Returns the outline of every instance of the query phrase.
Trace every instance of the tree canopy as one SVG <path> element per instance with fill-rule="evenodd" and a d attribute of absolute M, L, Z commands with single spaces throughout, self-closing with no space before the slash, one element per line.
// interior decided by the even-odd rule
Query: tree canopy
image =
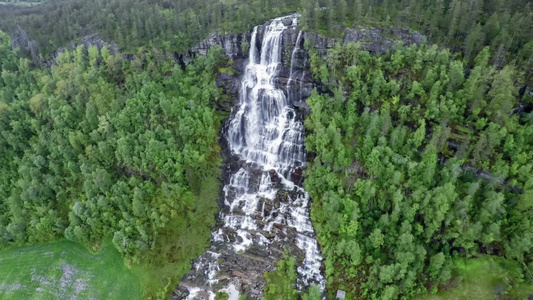
<path fill-rule="evenodd" d="M 339 51 L 333 50 L 335 63 L 328 66 L 329 76 L 322 76 L 323 61 L 311 58 L 315 79 L 322 82 L 322 90 L 315 91 L 308 100 L 311 111 L 305 122 L 307 130 L 306 149 L 315 155 L 308 168 L 305 186 L 313 199 L 312 216 L 325 259 L 325 270 L 330 292 L 339 288 L 349 290 L 352 296 L 373 299 L 394 299 L 437 290 L 438 284 L 451 278 L 452 261 L 453 257 L 472 257 L 483 253 L 503 256 L 520 262 L 527 272 L 533 265 L 530 255 L 533 247 L 531 198 L 533 143 L 533 125 L 531 112 L 516 111 L 517 105 L 531 106 L 532 99 L 526 95 L 520 97 L 516 87 L 522 78 L 514 66 L 499 67 L 489 62 L 489 49 L 485 48 L 478 54 L 471 69 L 462 58 L 436 46 L 402 47 L 383 55 L 370 55 L 358 45 L 348 45 Z"/>
<path fill-rule="evenodd" d="M 0 158 L 0 247 L 27 243 L 46 242 L 65 237 L 97 249 L 104 238 L 110 238 L 117 249 L 132 262 L 149 262 L 152 253 L 158 253 L 163 246 L 158 241 L 171 233 L 174 241 L 190 239 L 190 247 L 176 254 L 190 259 L 202 252 L 214 222 L 216 203 L 211 195 L 206 198 L 205 191 L 213 192 L 207 185 L 219 186 L 217 180 L 220 157 L 217 136 L 223 114 L 213 109 L 220 94 L 213 77 L 223 61 L 219 49 L 212 49 L 207 57 L 200 57 L 183 69 L 156 52 L 147 52 L 139 60 L 127 61 L 120 55 L 111 55 L 107 49 L 77 47 L 76 51 L 60 53 L 56 64 L 49 69 L 29 69 L 27 59 L 19 59 L 11 49 L 9 35 L 0 32 L 0 147 L 2 151 Z"/>

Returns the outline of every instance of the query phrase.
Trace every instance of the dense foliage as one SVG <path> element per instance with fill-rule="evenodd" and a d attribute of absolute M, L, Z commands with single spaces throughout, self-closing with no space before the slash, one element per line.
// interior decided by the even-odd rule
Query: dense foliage
<path fill-rule="evenodd" d="M 220 52 L 213 50 L 208 57 L 200 57 L 184 70 L 156 52 L 147 52 L 142 58 L 131 61 L 123 60 L 122 55 L 111 55 L 107 49 L 78 47 L 74 53 L 66 52 L 57 57 L 58 64 L 49 69 L 29 70 L 27 61 L 16 57 L 11 50 L 9 36 L 0 32 L 0 147 L 2 151 L 0 158 L 0 246 L 49 241 L 64 237 L 97 248 L 103 239 L 109 237 L 120 252 L 134 261 L 148 260 L 147 252 L 174 245 L 162 258 L 171 260 L 177 254 L 184 262 L 199 254 L 207 242 L 216 209 L 217 180 L 220 157 L 217 138 L 221 117 L 213 108 L 219 92 L 214 83 L 214 76 L 220 62 Z M 166 235 L 173 238 L 164 245 L 157 242 Z M 204 190 L 214 194 L 199 196 Z"/>
<path fill-rule="evenodd" d="M 521 76 L 513 65 L 499 69 L 489 63 L 489 49 L 482 49 L 472 69 L 466 68 L 461 58 L 435 46 L 402 47 L 383 55 L 371 55 L 356 44 L 331 49 L 325 62 L 315 54 L 311 54 L 311 66 L 317 80 L 322 82 L 326 93 L 314 93 L 308 100 L 311 110 L 305 124 L 308 131 L 306 146 L 315 156 L 308 169 L 305 186 L 314 200 L 312 215 L 325 258 L 325 270 L 330 290 L 347 289 L 353 297 L 376 299 L 392 299 L 436 289 L 439 283 L 451 279 L 452 258 L 456 256 L 470 257 L 483 253 L 501 255 L 519 262 L 527 269 L 532 270 L 533 226 L 533 130 L 532 99 L 526 96 L 519 98 L 517 89 Z"/>
<path fill-rule="evenodd" d="M 265 293 L 264 300 L 295 300 L 299 299 L 306 300 L 319 300 L 323 298 L 320 291 L 316 285 L 311 286 L 308 292 L 304 292 L 300 293 L 296 288 L 297 275 L 296 268 L 296 259 L 286 254 L 285 254 L 284 258 L 279 261 L 275 271 L 265 273 L 266 284 L 265 287 Z"/>
<path fill-rule="evenodd" d="M 223 1 L 209 0 L 196 1 L 184 0 L 175 1 L 161 0 L 142 1 L 134 0 L 94 1 L 71 0 L 47 0 L 40 5 L 32 7 L 6 6 L 0 10 L 0 28 L 11 33 L 20 27 L 28 31 L 30 38 L 37 41 L 45 58 L 53 51 L 82 36 L 98 32 L 107 40 L 114 40 L 124 49 L 135 52 L 138 47 L 152 46 L 170 51 L 184 51 L 207 36 L 211 32 L 249 32 L 252 27 L 270 18 L 298 11 L 302 13 L 301 25 L 306 30 L 316 31 L 329 36 L 341 35 L 344 27 L 369 26 L 409 26 L 421 31 L 431 43 L 445 44 L 454 50 L 464 52 L 466 60 L 470 62 L 486 46 L 491 46 L 494 58 L 500 66 L 513 61 L 529 74 L 533 74 L 533 8 L 531 2 L 526 0 L 454 0 L 450 1 L 438 0 L 415 1 L 411 0 L 313 0 L 256 0 L 252 1 L 238 0 Z"/>
<path fill-rule="evenodd" d="M 311 158 L 305 186 L 314 200 L 312 215 L 324 255 L 329 290 L 346 289 L 352 297 L 388 299 L 436 290 L 439 284 L 451 278 L 452 258 L 476 256 L 481 253 L 500 255 L 519 262 L 530 277 L 532 270 L 533 132 L 532 99 L 527 97 L 533 76 L 533 11 L 528 0 L 408 0 L 253 0 L 177 0 L 132 0 L 90 1 L 75 0 L 5 1 L 0 8 L 0 28 L 14 35 L 20 45 L 34 46 L 21 31 L 36 41 L 43 60 L 58 48 L 89 34 L 100 33 L 105 40 L 117 42 L 121 50 L 137 54 L 138 59 L 127 60 L 109 50 L 83 47 L 60 55 L 51 69 L 32 69 L 30 63 L 12 51 L 9 36 L 0 32 L 0 246 L 48 241 L 66 237 L 97 249 L 106 236 L 131 261 L 144 261 L 183 275 L 189 265 L 180 265 L 178 272 L 170 262 L 186 262 L 202 251 L 212 227 L 218 189 L 219 150 L 216 141 L 221 118 L 211 102 L 221 96 L 213 83 L 221 62 L 216 51 L 184 68 L 169 61 L 163 51 L 184 51 L 213 32 L 244 32 L 268 19 L 299 10 L 303 29 L 339 37 L 345 27 L 372 26 L 381 27 L 410 26 L 425 34 L 429 42 L 449 47 L 450 51 L 427 46 L 394 49 L 391 53 L 373 56 L 353 44 L 332 48 L 324 62 L 317 54 L 311 53 L 311 68 L 321 87 L 308 101 L 312 111 L 306 121 L 308 150 Z M 277 271 L 267 274 L 266 298 L 271 299 L 296 298 L 294 260 L 287 258 L 281 261 Z M 169 281 L 162 295 L 173 287 Z M 313 289 L 308 299 L 318 297 Z"/>
<path fill-rule="evenodd" d="M 316 1 L 303 1 L 300 8 L 303 13 L 302 26 L 308 30 L 318 31 L 324 34 L 335 35 L 341 34 L 344 27 L 369 26 L 375 25 L 379 27 L 396 26 L 409 26 L 418 30 L 425 35 L 430 43 L 437 43 L 465 53 L 465 58 L 469 63 L 486 46 L 490 46 L 497 62 L 501 67 L 507 62 L 514 61 L 533 74 L 531 63 L 533 56 L 533 9 L 531 1 L 523 0 L 471 0 L 426 0 L 422 1 L 408 0 L 342 0 L 336 1 L 330 0 Z M 323 6 L 329 9 L 318 9 Z"/>
<path fill-rule="evenodd" d="M 94 1 L 76 0 L 46 0 L 43 4 L 29 8 L 18 6 L 7 6 L 0 9 L 0 28 L 10 33 L 15 31 L 19 26 L 28 31 L 30 37 L 38 42 L 45 57 L 50 53 L 72 41 L 89 34 L 100 33 L 105 39 L 117 42 L 125 50 L 135 52 L 137 48 L 150 46 L 171 51 L 185 51 L 194 44 L 206 38 L 207 34 L 214 31 L 221 32 L 250 31 L 252 27 L 268 19 L 292 12 L 297 10 L 297 0 L 258 0 L 254 1 L 238 0 L 221 1 L 207 0 L 182 0 L 178 1 L 158 0 L 145 1 L 133 0 Z"/>

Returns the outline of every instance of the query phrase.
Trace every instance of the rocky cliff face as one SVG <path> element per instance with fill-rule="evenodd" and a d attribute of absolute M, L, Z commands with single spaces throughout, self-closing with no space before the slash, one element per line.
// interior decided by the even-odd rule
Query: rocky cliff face
<path fill-rule="evenodd" d="M 297 26 L 297 14 L 273 20 L 255 28 L 249 43 L 252 62 L 247 62 L 238 91 L 239 104 L 235 106 L 232 114 L 222 134 L 228 143 L 224 173 L 224 188 L 221 197 L 221 209 L 212 236 L 211 245 L 204 254 L 194 261 L 194 266 L 183 279 L 174 295 L 175 299 L 212 299 L 217 291 L 237 291 L 250 299 L 260 299 L 264 292 L 264 272 L 273 271 L 285 252 L 296 258 L 298 267 L 298 284 L 304 290 L 312 284 L 324 285 L 320 269 L 321 258 L 308 215 L 308 196 L 301 187 L 305 153 L 303 143 L 302 111 L 294 109 L 296 102 L 305 102 L 306 96 L 301 94 L 304 83 L 310 81 L 306 74 L 307 64 L 306 53 L 303 47 L 303 35 Z M 236 53 L 233 47 L 223 47 L 226 56 Z M 236 70 L 243 70 L 245 65 L 236 65 Z M 211 39 L 211 41 L 222 41 L 225 39 Z"/>
<path fill-rule="evenodd" d="M 115 54 L 119 53 L 119 48 L 117 44 L 113 41 L 109 42 L 104 41 L 99 34 L 91 34 L 93 35 L 84 36 L 80 41 L 72 43 L 66 47 L 60 48 L 53 52 L 50 58 L 42 63 L 45 66 L 50 66 L 55 63 L 58 56 L 66 51 L 75 51 L 78 46 L 83 45 L 87 49 L 95 46 L 99 51 L 104 47 L 108 49 L 111 54 Z M 123 54 L 123 59 L 131 59 L 130 55 Z"/>
<path fill-rule="evenodd" d="M 203 56 L 207 55 L 210 49 L 216 46 L 221 47 L 223 51 L 223 55 L 233 63 L 233 70 L 232 74 L 224 73 L 218 73 L 216 79 L 217 86 L 223 89 L 225 95 L 229 96 L 233 100 L 238 99 L 238 92 L 240 88 L 240 79 L 244 71 L 245 62 L 248 57 L 246 46 L 250 44 L 251 34 L 247 33 L 239 34 L 230 34 L 224 35 L 211 33 L 207 39 L 183 53 L 176 52 L 172 54 L 176 63 L 180 64 L 184 67 L 190 63 L 193 58 L 199 55 Z M 233 106 L 234 101 L 230 101 L 230 103 L 218 103 L 218 109 L 229 112 Z"/>
<path fill-rule="evenodd" d="M 39 53 L 40 50 L 37 43 L 33 40 L 31 40 L 27 32 L 20 27 L 17 27 L 17 30 L 13 33 L 11 37 L 12 49 L 21 51 L 29 56 L 34 61 L 40 64 L 40 60 Z"/>
<path fill-rule="evenodd" d="M 362 48 L 372 53 L 382 53 L 391 49 L 395 43 L 402 43 L 405 45 L 420 44 L 426 41 L 425 37 L 416 31 L 406 28 L 393 28 L 389 29 L 369 28 L 361 28 L 357 29 L 346 29 L 345 32 L 343 44 L 345 45 L 351 42 L 362 42 Z"/>
<path fill-rule="evenodd" d="M 320 56 L 325 57 L 327 50 L 333 47 L 338 43 L 345 45 L 349 43 L 355 43 L 360 42 L 362 49 L 369 51 L 371 53 L 383 53 L 389 51 L 396 44 L 402 44 L 407 45 L 417 44 L 419 45 L 427 41 L 426 40 L 425 36 L 409 28 L 392 28 L 388 29 L 376 28 L 361 28 L 363 27 L 355 29 L 345 29 L 343 37 L 344 38 L 338 39 L 327 38 L 315 33 L 305 33 L 305 39 L 311 42 L 308 44 L 317 50 Z"/>
<path fill-rule="evenodd" d="M 223 49 L 224 53 L 230 60 L 235 61 L 247 58 L 248 52 L 243 49 L 245 44 L 249 44 L 251 35 L 249 33 L 239 34 L 232 34 L 222 35 L 213 33 L 208 36 L 208 38 L 184 53 L 176 53 L 175 57 L 177 60 L 185 65 L 189 64 L 192 58 L 198 55 L 206 55 L 210 48 L 215 46 L 219 46 Z"/>
<path fill-rule="evenodd" d="M 48 67 L 55 63 L 58 56 L 68 50 L 74 52 L 79 45 L 83 45 L 87 49 L 93 46 L 100 50 L 105 47 L 113 54 L 119 53 L 119 47 L 114 41 L 108 42 L 104 41 L 99 34 L 84 36 L 80 41 L 74 42 L 53 52 L 49 58 L 45 59 L 41 57 L 40 49 L 38 43 L 30 38 L 26 31 L 19 27 L 11 36 L 12 49 L 20 51 L 25 55 L 31 58 L 34 63 L 41 66 Z M 132 55 L 124 54 L 124 59 L 133 59 Z"/>
<path fill-rule="evenodd" d="M 299 29 L 287 29 L 282 38 L 282 52 L 283 66 L 279 77 L 280 85 L 284 86 L 289 77 L 291 59 L 296 42 L 303 48 L 305 42 L 316 50 L 321 57 L 325 58 L 328 50 L 338 44 L 346 45 L 350 43 L 361 43 L 361 48 L 372 53 L 383 53 L 388 51 L 398 44 L 408 45 L 426 43 L 426 37 L 414 30 L 407 28 L 391 28 L 387 29 L 375 28 L 360 28 L 355 29 L 345 29 L 343 38 L 338 39 L 325 37 L 315 33 L 303 32 L 298 41 Z M 239 78 L 242 74 L 248 54 L 242 47 L 243 42 L 250 43 L 250 33 L 224 35 L 212 34 L 206 40 L 182 54 L 176 54 L 176 60 L 186 66 L 195 55 L 206 55 L 210 47 L 219 46 L 223 48 L 225 56 L 234 62 L 236 72 L 233 76 L 223 73 L 218 75 L 216 84 L 237 99 L 240 83 Z M 294 103 L 295 106 L 306 111 L 309 109 L 305 100 L 316 86 L 309 70 L 309 65 L 306 51 L 300 51 L 293 60 L 293 68 L 302 74 L 299 79 L 301 91 L 301 100 Z M 264 26 L 259 26 L 257 40 L 261 42 L 264 32 Z M 257 47 L 262 47 L 258 41 Z"/>

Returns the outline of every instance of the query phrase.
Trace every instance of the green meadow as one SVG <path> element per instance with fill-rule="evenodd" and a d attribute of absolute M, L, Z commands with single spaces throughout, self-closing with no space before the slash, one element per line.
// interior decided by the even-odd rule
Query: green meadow
<path fill-rule="evenodd" d="M 419 300 L 474 300 L 499 299 L 526 299 L 533 294 L 533 286 L 531 283 L 531 277 L 523 273 L 518 263 L 514 261 L 504 259 L 500 257 L 486 256 L 486 257 L 471 259 L 459 259 L 455 261 L 454 279 L 448 284 L 441 287 L 441 291 L 437 294 L 416 298 Z"/>
<path fill-rule="evenodd" d="M 90 253 L 85 247 L 70 241 L 63 240 L 58 242 L 6 249 L 0 251 L 0 299 L 130 299 L 141 299 L 141 287 L 139 281 L 125 265 L 123 260 L 117 250 L 110 244 L 104 245 L 99 253 L 95 254 Z"/>

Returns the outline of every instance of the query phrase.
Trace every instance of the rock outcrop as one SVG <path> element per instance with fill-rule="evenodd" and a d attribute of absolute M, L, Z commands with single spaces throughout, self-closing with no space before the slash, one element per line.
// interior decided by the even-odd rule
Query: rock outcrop
<path fill-rule="evenodd" d="M 40 50 L 37 42 L 33 40 L 32 41 L 26 31 L 19 26 L 17 26 L 17 29 L 11 36 L 12 49 L 15 50 L 21 51 L 29 56 L 32 60 L 40 65 L 41 61 L 39 54 Z"/>
<path fill-rule="evenodd" d="M 51 54 L 49 58 L 43 60 L 41 57 L 40 48 L 37 42 L 31 39 L 25 30 L 20 27 L 18 27 L 16 31 L 11 36 L 11 42 L 13 50 L 17 50 L 30 57 L 35 64 L 46 67 L 49 67 L 55 63 L 58 56 L 68 50 L 74 52 L 79 45 L 84 45 L 86 50 L 94 46 L 99 50 L 105 47 L 113 54 L 119 53 L 119 47 L 114 41 L 108 42 L 104 41 L 99 34 L 94 34 L 85 36 L 78 42 L 71 43 L 65 47 L 59 48 Z M 123 55 L 123 58 L 130 60 L 135 58 L 133 55 Z"/>
<path fill-rule="evenodd" d="M 226 34 L 224 35 L 216 33 L 211 33 L 207 39 L 201 42 L 184 53 L 175 53 L 176 60 L 184 65 L 188 65 L 193 58 L 198 55 L 207 55 L 209 49 L 216 46 L 220 46 L 223 50 L 224 55 L 229 59 L 236 62 L 247 58 L 248 54 L 242 45 L 249 44 L 250 40 L 250 33 L 238 34 Z"/>
<path fill-rule="evenodd" d="M 115 54 L 119 53 L 119 48 L 117 44 L 113 41 L 109 42 L 104 41 L 99 34 L 93 34 L 91 35 L 85 36 L 78 42 L 74 42 L 70 44 L 66 47 L 60 48 L 53 52 L 51 56 L 47 61 L 43 62 L 43 65 L 48 66 L 55 64 L 58 56 L 66 51 L 75 51 L 78 46 L 82 45 L 85 47 L 86 51 L 90 48 L 94 46 L 100 51 L 104 47 L 108 49 L 111 54 Z M 133 59 L 135 58 L 128 55 L 123 55 L 123 58 L 129 60 Z"/>
<path fill-rule="evenodd" d="M 416 44 L 420 45 L 426 41 L 426 37 L 414 30 L 407 28 L 392 28 L 388 29 L 376 28 L 365 28 L 361 27 L 356 29 L 345 28 L 343 38 L 336 39 L 334 38 L 327 38 L 315 33 L 305 33 L 305 39 L 311 42 L 308 44 L 316 50 L 320 56 L 325 58 L 328 49 L 332 48 L 338 43 L 345 45 L 352 42 L 354 43 L 361 42 L 361 48 L 372 53 L 383 53 L 392 49 L 395 44 L 400 44 L 409 45 Z"/>
<path fill-rule="evenodd" d="M 199 55 L 203 56 L 207 55 L 209 50 L 217 45 L 222 48 L 224 56 L 233 63 L 233 69 L 229 72 L 221 72 L 217 74 L 216 81 L 216 85 L 223 90 L 226 100 L 217 102 L 218 109 L 229 112 L 234 104 L 234 100 L 238 98 L 238 94 L 240 87 L 240 79 L 244 71 L 245 61 L 248 56 L 247 50 L 244 46 L 249 45 L 251 36 L 249 33 L 237 34 L 225 34 L 211 33 L 207 39 L 183 53 L 174 52 L 174 58 L 176 62 L 184 67 L 190 63 L 194 57 Z"/>
<path fill-rule="evenodd" d="M 343 44 L 345 45 L 351 42 L 361 42 L 362 49 L 366 50 L 372 53 L 383 53 L 391 49 L 395 43 L 400 43 L 407 45 L 417 44 L 419 45 L 425 42 L 425 37 L 416 31 L 406 28 L 378 29 L 380 28 L 361 28 L 357 29 L 346 29 Z"/>

